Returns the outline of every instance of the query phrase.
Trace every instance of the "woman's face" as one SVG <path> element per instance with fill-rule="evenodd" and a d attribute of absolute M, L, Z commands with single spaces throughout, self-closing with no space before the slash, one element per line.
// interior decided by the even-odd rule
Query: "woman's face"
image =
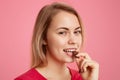
<path fill-rule="evenodd" d="M 72 54 L 74 53 L 71 51 L 79 51 L 81 46 L 82 41 L 81 28 L 80 24 L 79 23 L 78 18 L 74 15 L 70 13 L 63 11 L 60 12 L 54 16 L 50 25 L 48 29 L 47 36 L 46 45 L 47 43 L 47 57 L 48 61 L 50 59 L 54 59 L 56 61 L 64 62 L 64 63 L 68 62 L 72 62 L 74 59 Z"/>

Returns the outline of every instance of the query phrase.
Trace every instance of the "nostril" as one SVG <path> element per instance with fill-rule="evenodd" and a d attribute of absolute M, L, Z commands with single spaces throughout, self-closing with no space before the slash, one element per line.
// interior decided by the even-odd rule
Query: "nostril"
<path fill-rule="evenodd" d="M 75 41 L 72 39 L 71 39 L 67 42 L 70 44 L 75 44 Z"/>
<path fill-rule="evenodd" d="M 75 44 L 77 39 L 75 37 L 71 37 L 73 38 L 70 38 L 68 42 L 71 44 Z"/>

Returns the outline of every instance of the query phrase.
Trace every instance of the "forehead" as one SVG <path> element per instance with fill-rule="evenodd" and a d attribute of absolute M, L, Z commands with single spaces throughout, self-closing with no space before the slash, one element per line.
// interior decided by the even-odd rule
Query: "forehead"
<path fill-rule="evenodd" d="M 81 25 L 78 23 L 80 23 L 77 16 L 69 12 L 63 11 L 61 11 L 54 16 L 53 17 L 51 22 L 50 27 L 77 27 Z"/>

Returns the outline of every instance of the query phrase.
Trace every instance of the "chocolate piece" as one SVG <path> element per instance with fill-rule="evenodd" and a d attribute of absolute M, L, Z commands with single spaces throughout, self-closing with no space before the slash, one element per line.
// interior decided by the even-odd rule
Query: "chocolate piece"
<path fill-rule="evenodd" d="M 80 57 L 76 56 L 78 53 L 77 51 L 73 51 L 73 57 L 78 58 Z"/>

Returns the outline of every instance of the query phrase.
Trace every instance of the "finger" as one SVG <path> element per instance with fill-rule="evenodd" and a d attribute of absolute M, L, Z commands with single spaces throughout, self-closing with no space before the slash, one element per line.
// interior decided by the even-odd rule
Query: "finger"
<path fill-rule="evenodd" d="M 86 71 L 88 66 L 87 64 L 91 62 L 89 59 L 83 59 L 80 65 L 79 66 L 79 67 L 81 71 L 82 72 Z"/>
<path fill-rule="evenodd" d="M 85 72 L 88 70 L 90 71 L 90 68 L 87 67 L 91 67 L 89 66 L 93 64 L 90 62 L 85 62 L 82 67 L 84 73 Z"/>
<path fill-rule="evenodd" d="M 83 72 L 88 71 L 86 70 L 90 71 L 91 70 L 99 67 L 95 61 L 89 60 L 83 60 L 82 65 L 81 63 L 81 68 Z"/>
<path fill-rule="evenodd" d="M 76 58 L 75 59 L 78 66 L 80 65 L 83 59 L 90 59 L 91 60 L 90 56 L 86 53 L 78 53 L 76 56 L 78 57 Z"/>
<path fill-rule="evenodd" d="M 82 63 L 84 58 L 83 58 L 80 56 L 79 58 L 75 58 L 76 62 L 78 66 L 79 68 L 81 64 Z"/>
<path fill-rule="evenodd" d="M 91 59 L 89 55 L 86 53 L 78 53 L 76 56 L 80 58 Z"/>

